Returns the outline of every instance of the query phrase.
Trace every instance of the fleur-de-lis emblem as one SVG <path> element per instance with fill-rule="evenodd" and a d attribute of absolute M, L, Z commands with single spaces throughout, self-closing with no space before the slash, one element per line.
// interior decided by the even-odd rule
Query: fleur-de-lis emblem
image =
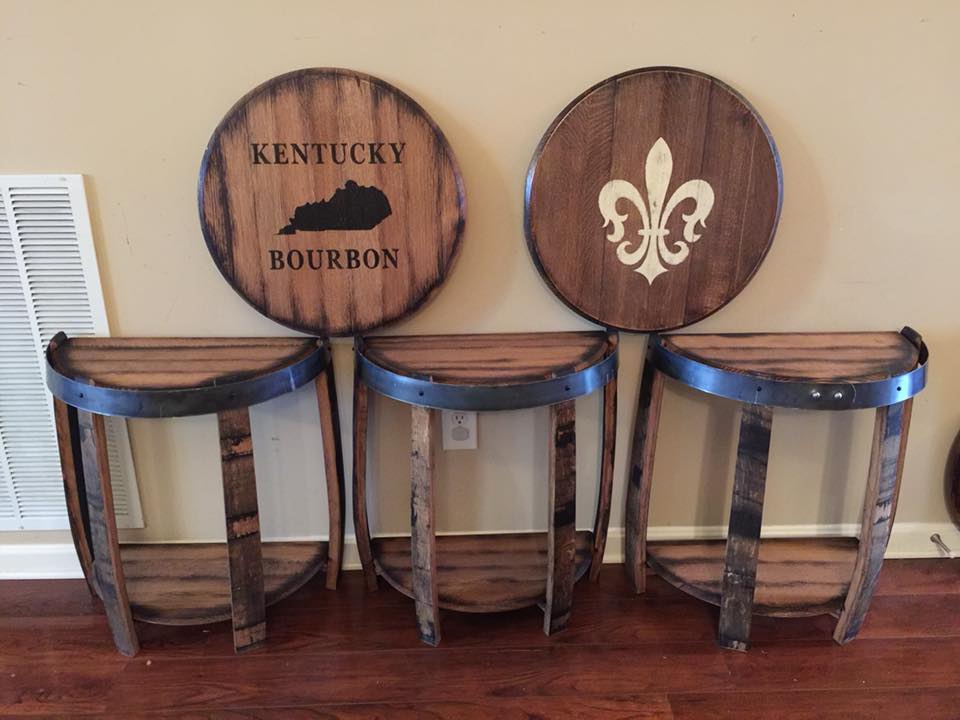
<path fill-rule="evenodd" d="M 705 220 L 713 207 L 715 196 L 711 185 L 702 179 L 689 180 L 676 189 L 664 205 L 673 167 L 672 154 L 666 141 L 661 137 L 654 143 L 646 159 L 645 171 L 649 210 L 636 187 L 626 180 L 614 179 L 605 184 L 598 197 L 599 208 L 604 219 L 604 227 L 613 225 L 606 238 L 613 243 L 619 243 L 616 250 L 618 259 L 628 267 L 641 263 L 634 271 L 642 274 L 652 286 L 654 279 L 669 269 L 663 265 L 677 266 L 689 256 L 689 243 L 694 243 L 702 236 L 695 231 L 697 223 L 705 229 Z M 638 230 L 641 240 L 637 248 L 630 240 L 624 240 L 624 222 L 628 216 L 619 214 L 615 206 L 620 199 L 629 200 L 640 212 L 642 227 Z M 683 239 L 673 240 L 673 247 L 669 246 L 666 238 L 669 233 L 666 227 L 669 216 L 680 203 L 687 199 L 694 200 L 696 204 L 690 213 L 681 215 L 684 222 Z"/>

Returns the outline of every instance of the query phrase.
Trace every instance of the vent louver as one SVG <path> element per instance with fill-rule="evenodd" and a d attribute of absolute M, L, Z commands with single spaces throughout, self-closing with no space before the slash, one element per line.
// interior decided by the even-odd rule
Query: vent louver
<path fill-rule="evenodd" d="M 72 337 L 109 334 L 81 176 L 0 175 L 0 530 L 31 530 L 68 528 L 51 400 L 44 381 L 44 351 L 49 340 L 60 330 Z M 107 418 L 108 448 L 118 525 L 122 527 L 143 527 L 126 424 L 121 418 Z"/>

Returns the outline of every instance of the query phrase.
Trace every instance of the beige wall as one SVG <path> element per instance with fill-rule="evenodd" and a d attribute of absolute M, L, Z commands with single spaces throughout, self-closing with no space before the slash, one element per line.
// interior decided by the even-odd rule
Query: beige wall
<path fill-rule="evenodd" d="M 637 66 L 674 64 L 710 72 L 743 92 L 765 117 L 780 147 L 785 177 L 785 202 L 778 238 L 760 271 L 739 298 L 693 331 L 756 331 L 895 329 L 909 323 L 924 333 L 935 357 L 930 385 L 916 404 L 898 521 L 947 522 L 941 487 L 945 454 L 960 423 L 960 332 L 956 318 L 958 243 L 955 213 L 960 162 L 957 28 L 960 4 L 953 2 L 594 2 L 217 3 L 0 2 L 0 173 L 73 172 L 85 174 L 112 332 L 118 335 L 268 335 L 288 332 L 248 307 L 219 276 L 201 241 L 195 197 L 197 167 L 210 132 L 232 102 L 261 81 L 294 68 L 329 65 L 353 68 L 385 78 L 416 98 L 441 125 L 459 158 L 468 194 L 468 221 L 462 255 L 440 294 L 417 316 L 389 328 L 393 333 L 569 330 L 591 327 L 552 296 L 535 271 L 522 238 L 522 180 L 533 149 L 553 116 L 575 95 L 606 76 Z M 546 415 L 543 410 L 482 416 L 479 451 L 442 453 L 440 529 L 495 529 L 545 527 Z M 775 421 L 766 517 L 768 524 L 856 522 L 872 425 L 871 412 L 812 415 L 779 411 Z M 137 421 L 130 424 L 147 528 L 137 536 L 153 539 L 214 538 L 223 535 L 215 420 L 202 417 L 177 421 Z M 735 407 L 688 391 L 668 390 L 653 496 L 653 525 L 719 525 L 724 521 L 735 440 Z M 300 536 L 326 532 L 315 400 L 306 389 L 254 410 L 257 467 L 267 536 Z M 408 519 L 405 466 L 409 422 L 403 405 L 378 402 L 373 423 L 374 525 L 380 531 L 403 531 Z M 622 525 L 624 471 L 644 337 L 623 341 L 614 525 Z M 579 402 L 579 525 L 589 527 L 595 502 L 599 403 L 590 397 Z M 350 428 L 351 343 L 342 340 L 335 352 L 344 427 Z"/>

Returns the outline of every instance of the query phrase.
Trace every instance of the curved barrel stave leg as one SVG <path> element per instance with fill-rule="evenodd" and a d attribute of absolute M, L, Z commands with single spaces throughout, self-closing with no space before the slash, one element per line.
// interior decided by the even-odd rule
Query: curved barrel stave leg
<path fill-rule="evenodd" d="M 638 594 L 645 592 L 647 529 L 648 525 L 650 496 L 664 382 L 664 375 L 654 368 L 648 351 L 642 373 L 629 469 L 625 515 L 625 568 L 629 579 Z M 657 341 L 651 337 L 650 345 Z"/>
<path fill-rule="evenodd" d="M 612 495 L 613 475 L 616 443 L 617 397 L 617 380 L 615 376 L 603 387 L 601 459 L 598 507 L 595 521 L 590 576 L 591 581 L 597 581 L 603 561 L 609 524 Z"/>
<path fill-rule="evenodd" d="M 92 593 L 97 594 L 95 573 L 93 567 L 93 555 L 91 547 L 89 514 L 84 479 L 79 427 L 77 409 L 54 397 L 54 415 L 67 512 L 72 538 L 84 576 Z"/>
<path fill-rule="evenodd" d="M 858 554 L 851 581 L 834 633 L 834 640 L 841 645 L 854 639 L 862 626 L 876 587 L 893 523 L 904 461 L 913 400 L 877 408 L 870 465 L 861 523 Z"/>
<path fill-rule="evenodd" d="M 328 505 L 329 531 L 328 557 L 326 573 L 326 587 L 331 590 L 336 589 L 341 568 L 344 537 L 344 491 L 344 468 L 337 397 L 332 359 L 315 381 L 319 407 L 320 427 L 323 448 Z"/>
<path fill-rule="evenodd" d="M 218 412 L 218 417 L 227 537 L 234 645 L 237 652 L 251 648 L 265 639 L 266 631 L 264 584 L 261 541 L 252 443 L 248 407 Z"/>
<path fill-rule="evenodd" d="M 434 410 L 420 406 L 412 406 L 411 455 L 411 508 L 412 530 L 411 541 L 412 585 L 420 637 L 423 642 L 436 647 L 441 639 L 440 626 L 437 571 L 437 554 L 435 529 L 435 471 L 433 422 Z"/>
<path fill-rule="evenodd" d="M 117 649 L 125 656 L 134 656 L 140 650 L 128 598 L 115 517 L 104 420 L 103 416 L 81 411 L 77 413 L 86 497 L 89 514 L 90 539 L 92 550 L 92 568 L 99 596 L 103 602 L 109 626 Z"/>
<path fill-rule="evenodd" d="M 548 552 L 548 562 L 544 616 L 544 633 L 549 635 L 565 628 L 569 620 L 576 572 L 576 464 L 575 401 L 569 400 L 550 407 L 551 444 L 549 465 Z"/>
<path fill-rule="evenodd" d="M 354 378 L 353 411 L 353 479 L 352 483 L 353 499 L 353 510 L 355 533 L 358 551 L 367 588 L 372 591 L 378 588 L 377 576 L 371 544 L 367 506 L 366 479 L 368 400 L 369 390 L 360 377 L 359 368 L 356 368 Z"/>
<path fill-rule="evenodd" d="M 730 649 L 745 651 L 748 646 L 756 579 L 764 497 L 773 412 L 770 406 L 743 404 L 733 494 L 726 548 L 725 564 L 722 578 L 719 632 L 718 639 L 721 646 Z"/>

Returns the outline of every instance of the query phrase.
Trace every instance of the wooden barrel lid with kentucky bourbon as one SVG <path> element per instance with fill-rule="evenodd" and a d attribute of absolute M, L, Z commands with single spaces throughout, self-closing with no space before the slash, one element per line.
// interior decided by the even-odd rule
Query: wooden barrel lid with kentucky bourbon
<path fill-rule="evenodd" d="M 413 99 L 384 81 L 355 71 L 323 68 L 291 72 L 263 83 L 237 102 L 214 131 L 203 158 L 198 187 L 202 230 L 209 250 L 219 270 L 239 294 L 264 315 L 290 328 L 316 335 L 354 335 L 388 323 L 413 312 L 439 287 L 456 258 L 466 215 L 462 181 L 452 150 L 437 125 Z"/>
<path fill-rule="evenodd" d="M 718 310 L 742 290 L 758 268 L 771 245 L 779 217 L 782 198 L 782 178 L 778 153 L 767 126 L 747 101 L 729 86 L 703 73 L 681 68 L 644 68 L 614 76 L 588 89 L 559 114 L 542 139 L 529 168 L 525 197 L 525 226 L 528 244 L 538 269 L 553 291 L 575 311 L 607 327 L 642 333 L 684 327 Z"/>

